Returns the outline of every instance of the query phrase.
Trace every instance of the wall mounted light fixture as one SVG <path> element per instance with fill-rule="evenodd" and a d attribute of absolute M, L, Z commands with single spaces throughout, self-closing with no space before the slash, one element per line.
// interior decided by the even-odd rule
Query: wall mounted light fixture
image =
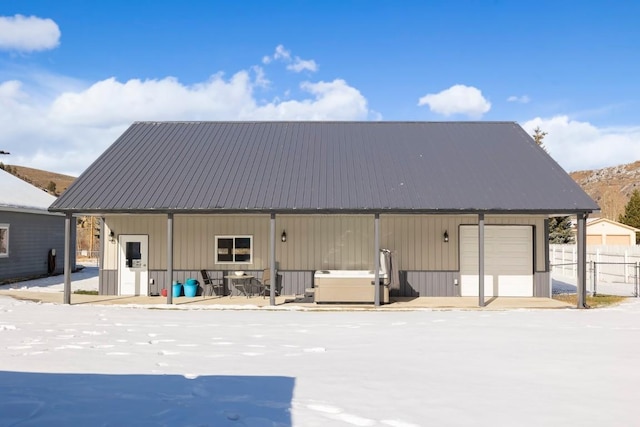
<path fill-rule="evenodd" d="M 287 236 L 285 231 L 283 230 L 282 234 L 281 235 L 281 240 L 282 242 L 286 242 L 287 240 Z"/>
<path fill-rule="evenodd" d="M 109 236 L 109 241 L 112 243 L 116 242 L 115 241 L 115 235 L 113 231 L 110 231 Z"/>
<path fill-rule="evenodd" d="M 449 235 L 446 229 L 443 235 L 443 239 L 444 243 L 448 243 L 449 241 Z"/>

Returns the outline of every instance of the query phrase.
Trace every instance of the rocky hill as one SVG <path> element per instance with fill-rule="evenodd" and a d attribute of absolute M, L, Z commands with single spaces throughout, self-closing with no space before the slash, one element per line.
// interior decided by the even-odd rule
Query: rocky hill
<path fill-rule="evenodd" d="M 636 189 L 640 189 L 640 161 L 601 169 L 580 171 L 569 173 L 572 177 L 599 205 L 602 211 L 601 216 L 614 220 L 618 220 L 619 215 L 624 212 L 624 209 L 632 193 Z"/>

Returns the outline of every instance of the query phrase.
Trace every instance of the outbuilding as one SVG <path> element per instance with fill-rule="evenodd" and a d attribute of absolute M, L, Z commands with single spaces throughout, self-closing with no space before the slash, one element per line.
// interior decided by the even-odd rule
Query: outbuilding
<path fill-rule="evenodd" d="M 57 199 L 46 192 L 1 169 L 0 171 L 0 283 L 62 273 L 64 264 L 65 224 L 64 214 L 48 212 L 48 208 Z M 73 251 L 69 259 L 71 266 L 75 265 L 75 256 Z"/>
<path fill-rule="evenodd" d="M 587 245 L 632 246 L 636 244 L 636 234 L 640 232 L 640 229 L 605 218 L 589 218 L 587 222 Z"/>
<path fill-rule="evenodd" d="M 440 296 L 478 296 L 480 305 L 493 296 L 551 296 L 548 255 L 548 217 L 556 215 L 577 215 L 579 228 L 580 256 L 584 274 L 585 219 L 599 207 L 518 124 L 511 122 L 136 122 L 84 172 L 49 209 L 67 215 L 84 214 L 101 216 L 104 223 L 99 291 L 104 294 L 149 294 L 170 286 L 172 281 L 198 276 L 202 269 L 219 278 L 241 269 L 258 278 L 266 268 L 273 284 L 280 280 L 282 294 L 298 295 L 313 286 L 316 272 L 361 271 L 373 274 L 371 302 L 380 305 L 385 285 L 391 297 Z M 379 251 L 384 248 L 391 254 L 390 280 L 381 284 Z M 277 289 L 269 289 L 272 303 Z"/>

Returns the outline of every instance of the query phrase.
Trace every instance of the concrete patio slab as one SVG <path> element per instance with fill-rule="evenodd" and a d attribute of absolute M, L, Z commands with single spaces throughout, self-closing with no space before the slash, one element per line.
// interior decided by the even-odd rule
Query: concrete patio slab
<path fill-rule="evenodd" d="M 323 311 L 352 310 L 406 311 L 423 309 L 446 310 L 450 309 L 477 310 L 538 309 L 573 308 L 567 303 L 549 298 L 521 298 L 509 297 L 487 298 L 485 307 L 480 308 L 476 297 L 433 297 L 399 298 L 391 299 L 390 303 L 377 308 L 371 304 L 320 304 L 295 302 L 294 296 L 280 296 L 276 298 L 276 306 L 271 308 L 269 298 L 257 297 L 228 296 L 222 297 L 173 297 L 173 305 L 166 305 L 167 297 L 129 296 L 99 295 L 71 294 L 71 304 L 147 306 L 151 308 L 241 309 L 253 309 L 266 308 Z M 43 292 L 15 289 L 0 290 L 0 294 L 18 299 L 44 303 L 63 304 L 63 292 Z"/>

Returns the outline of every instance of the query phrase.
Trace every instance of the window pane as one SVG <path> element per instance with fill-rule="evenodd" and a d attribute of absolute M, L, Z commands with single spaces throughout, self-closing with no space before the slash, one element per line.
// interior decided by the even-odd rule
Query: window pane
<path fill-rule="evenodd" d="M 0 255 L 7 255 L 8 251 L 7 252 L 8 244 L 8 229 L 6 228 L 0 228 Z"/>
<path fill-rule="evenodd" d="M 140 261 L 142 257 L 141 252 L 141 242 L 126 242 L 126 259 L 127 267 L 140 267 Z"/>
<path fill-rule="evenodd" d="M 218 262 L 233 262 L 233 238 L 219 238 L 217 245 L 217 258 Z"/>
<path fill-rule="evenodd" d="M 251 262 L 251 238 L 245 237 L 235 238 L 235 262 Z"/>
<path fill-rule="evenodd" d="M 247 237 L 240 237 L 235 239 L 235 244 L 236 248 L 250 249 L 251 245 L 251 238 Z"/>

